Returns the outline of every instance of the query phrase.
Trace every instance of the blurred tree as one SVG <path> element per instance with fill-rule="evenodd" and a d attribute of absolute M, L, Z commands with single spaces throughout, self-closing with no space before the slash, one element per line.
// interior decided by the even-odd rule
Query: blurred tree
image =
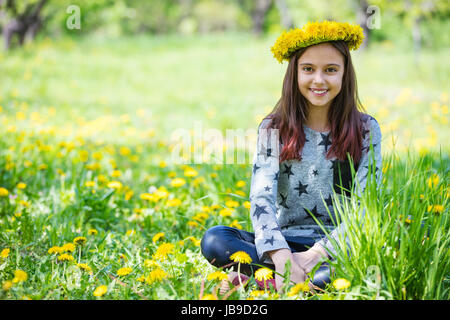
<path fill-rule="evenodd" d="M 289 7 L 285 0 L 238 0 L 241 6 L 250 16 L 252 20 L 252 29 L 255 34 L 258 35 L 262 34 L 264 30 L 264 21 L 267 15 L 272 8 L 272 6 L 276 6 L 276 7 L 279 12 L 281 25 L 286 29 L 293 28 L 294 24 L 291 16 Z"/>
<path fill-rule="evenodd" d="M 410 31 L 412 38 L 414 47 L 414 51 L 417 56 L 421 49 L 423 40 L 421 24 L 437 15 L 445 18 L 443 19 L 448 19 L 450 15 L 450 1 L 446 0 L 372 0 L 371 3 L 379 6 L 381 10 L 392 11 L 400 17 L 405 25 Z"/>
<path fill-rule="evenodd" d="M 14 34 L 18 36 L 18 44 L 22 46 L 27 39 L 33 40 L 42 25 L 44 20 L 41 15 L 43 7 L 47 2 L 47 0 L 24 1 L 24 0 L 19 1 L 11 0 L 0 0 L 0 23 L 2 30 L 2 35 L 4 43 L 4 47 L 7 51 L 11 46 Z"/>

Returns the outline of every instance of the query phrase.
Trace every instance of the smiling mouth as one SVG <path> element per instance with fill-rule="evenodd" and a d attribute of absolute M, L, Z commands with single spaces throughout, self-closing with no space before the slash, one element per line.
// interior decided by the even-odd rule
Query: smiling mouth
<path fill-rule="evenodd" d="M 308 89 L 314 93 L 314 94 L 319 95 L 323 95 L 329 90 L 327 89 L 310 89 L 312 88 Z"/>

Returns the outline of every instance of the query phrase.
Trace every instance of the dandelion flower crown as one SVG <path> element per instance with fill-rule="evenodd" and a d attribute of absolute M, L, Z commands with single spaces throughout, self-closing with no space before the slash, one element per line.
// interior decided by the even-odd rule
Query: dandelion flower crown
<path fill-rule="evenodd" d="M 364 37 L 362 28 L 358 25 L 352 25 L 348 23 L 343 23 L 326 20 L 322 22 L 309 22 L 302 27 L 301 29 L 297 28 L 287 31 L 285 31 L 279 36 L 271 50 L 274 56 L 281 64 L 283 60 L 289 60 L 293 53 L 298 49 L 323 42 L 342 40 L 346 42 L 350 50 L 357 50 L 363 41 Z"/>

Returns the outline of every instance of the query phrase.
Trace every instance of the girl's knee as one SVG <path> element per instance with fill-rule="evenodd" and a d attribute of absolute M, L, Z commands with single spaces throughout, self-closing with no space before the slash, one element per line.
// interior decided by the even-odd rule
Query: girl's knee
<path fill-rule="evenodd" d="M 222 259 L 223 252 L 224 246 L 224 238 L 227 231 L 229 227 L 220 225 L 209 228 L 202 237 L 200 245 L 201 251 L 204 257 L 211 263 L 215 266 L 217 261 Z"/>

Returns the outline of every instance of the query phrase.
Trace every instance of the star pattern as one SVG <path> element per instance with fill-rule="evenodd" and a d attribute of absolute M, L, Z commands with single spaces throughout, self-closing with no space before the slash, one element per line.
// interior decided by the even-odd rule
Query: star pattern
<path fill-rule="evenodd" d="M 321 145 L 325 146 L 325 152 L 329 151 L 328 150 L 328 146 L 332 144 L 330 140 L 329 139 L 329 135 L 331 134 L 326 134 L 320 133 L 322 140 L 319 144 L 320 147 Z"/>
<path fill-rule="evenodd" d="M 290 175 L 295 175 L 292 172 L 292 165 L 290 165 L 284 164 L 285 170 L 283 173 L 283 174 L 287 174 L 289 180 Z"/>
<path fill-rule="evenodd" d="M 293 190 L 298 190 L 298 194 L 300 197 L 303 193 L 307 193 L 305 194 L 309 193 L 306 191 L 307 185 L 303 185 L 300 180 L 299 182 L 298 180 L 298 186 Z"/>

